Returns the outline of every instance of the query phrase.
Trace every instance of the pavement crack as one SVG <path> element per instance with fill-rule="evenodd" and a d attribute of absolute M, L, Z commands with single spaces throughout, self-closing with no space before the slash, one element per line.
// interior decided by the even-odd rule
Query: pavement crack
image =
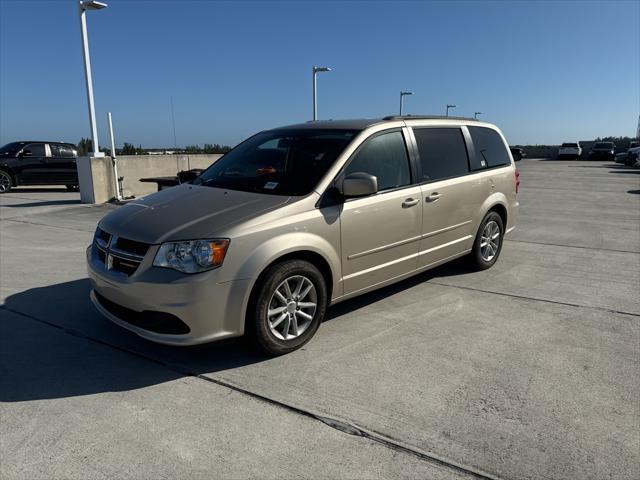
<path fill-rule="evenodd" d="M 505 239 L 505 242 L 511 242 L 531 244 L 550 246 L 591 250 L 613 252 L 619 253 L 640 254 L 640 251 L 624 250 L 619 249 L 603 248 L 585 246 L 571 245 L 561 244 L 542 242 L 531 241 L 527 240 Z"/>
<path fill-rule="evenodd" d="M 640 314 L 607 308 L 605 307 L 591 306 L 567 302 L 539 298 L 501 292 L 498 292 L 471 287 L 456 285 L 432 281 L 430 280 L 425 283 L 436 285 L 472 291 L 489 294 L 502 296 L 519 299 L 553 304 L 573 307 L 597 310 L 617 314 L 640 317 Z"/>
<path fill-rule="evenodd" d="M 329 417 L 284 401 L 269 397 L 226 380 L 218 379 L 194 372 L 180 365 L 163 361 L 141 352 L 131 350 L 109 342 L 88 335 L 80 331 L 66 327 L 8 307 L 0 304 L 0 310 L 4 310 L 38 323 L 55 328 L 71 336 L 89 341 L 156 364 L 181 375 L 192 377 L 218 385 L 286 410 L 321 422 L 329 427 L 346 434 L 362 437 L 399 452 L 411 455 L 427 462 L 446 468 L 475 479 L 484 480 L 503 480 L 503 478 L 474 467 L 465 466 L 453 460 L 445 458 L 435 453 L 426 451 L 393 438 L 385 434 L 374 431 L 345 420 L 333 417 Z"/>
<path fill-rule="evenodd" d="M 7 218 L 2 220 L 5 222 L 13 222 L 20 223 L 37 226 L 47 227 L 57 229 L 77 231 L 82 232 L 93 233 L 95 230 L 89 230 L 71 227 L 65 226 L 60 226 L 28 221 L 24 220 L 21 220 L 13 218 Z"/>

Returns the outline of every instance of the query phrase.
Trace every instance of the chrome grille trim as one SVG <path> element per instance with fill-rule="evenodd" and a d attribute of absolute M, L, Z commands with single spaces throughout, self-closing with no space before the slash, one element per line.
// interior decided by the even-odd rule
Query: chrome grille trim
<path fill-rule="evenodd" d="M 94 237 L 94 248 L 102 253 L 104 257 L 104 261 L 99 256 L 98 259 L 101 263 L 104 263 L 105 269 L 118 272 L 128 276 L 133 275 L 137 270 L 140 264 L 144 260 L 144 255 L 129 252 L 117 247 L 119 237 L 108 233 L 98 228 Z"/>

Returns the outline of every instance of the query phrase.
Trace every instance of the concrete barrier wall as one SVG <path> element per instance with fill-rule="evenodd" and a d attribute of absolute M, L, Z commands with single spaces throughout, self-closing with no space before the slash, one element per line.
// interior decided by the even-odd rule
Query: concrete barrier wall
<path fill-rule="evenodd" d="M 197 168 L 205 169 L 222 156 L 221 154 L 196 154 L 194 155 L 138 155 L 117 157 L 118 176 L 123 177 L 123 193 L 125 197 L 139 197 L 156 191 L 158 186 L 154 183 L 139 182 L 140 178 L 171 176 L 175 176 L 179 171 Z M 103 203 L 115 197 L 116 193 L 112 159 L 108 157 L 91 158 L 81 156 L 78 160 L 78 169 L 81 197 L 81 201 L 85 203 Z"/>
<path fill-rule="evenodd" d="M 140 178 L 166 176 L 174 176 L 180 171 L 196 168 L 205 169 L 223 155 L 217 154 L 196 154 L 194 155 L 144 155 L 122 156 L 117 157 L 118 176 L 123 177 L 123 189 L 125 196 L 140 196 L 157 191 L 157 184 L 140 182 Z"/>

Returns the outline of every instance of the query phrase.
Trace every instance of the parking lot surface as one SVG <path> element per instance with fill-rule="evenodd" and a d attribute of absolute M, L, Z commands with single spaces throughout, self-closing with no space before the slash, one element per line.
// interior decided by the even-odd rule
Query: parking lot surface
<path fill-rule="evenodd" d="M 316 337 L 303 349 L 279 358 L 263 357 L 239 340 L 180 349 L 151 344 L 103 319 L 91 306 L 83 256 L 99 218 L 114 206 L 81 206 L 78 195 L 55 189 L 18 189 L 0 198 L 0 478 L 379 478 L 640 479 L 640 171 L 600 162 L 521 160 L 520 217 L 518 228 L 507 238 L 499 262 L 490 270 L 474 273 L 460 261 L 331 308 Z"/>

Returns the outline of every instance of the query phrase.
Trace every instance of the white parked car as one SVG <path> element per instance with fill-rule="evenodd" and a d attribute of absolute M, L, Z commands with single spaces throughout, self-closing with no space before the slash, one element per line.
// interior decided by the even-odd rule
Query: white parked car
<path fill-rule="evenodd" d="M 560 147 L 558 151 L 558 157 L 562 159 L 563 158 L 568 158 L 577 159 L 581 157 L 582 153 L 582 148 L 579 142 L 573 143 L 563 143 Z"/>

